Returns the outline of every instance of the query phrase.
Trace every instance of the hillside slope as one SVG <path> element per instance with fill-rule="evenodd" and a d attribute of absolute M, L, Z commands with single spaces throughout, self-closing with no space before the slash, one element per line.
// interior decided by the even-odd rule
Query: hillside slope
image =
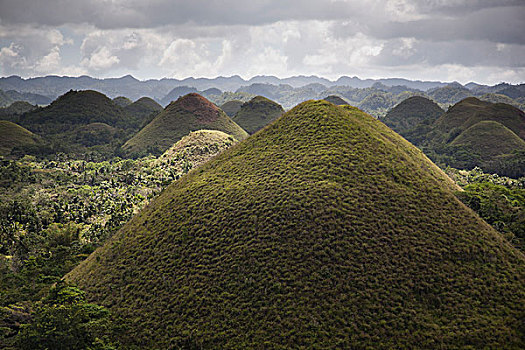
<path fill-rule="evenodd" d="M 264 127 L 283 114 L 284 110 L 281 105 L 262 96 L 257 96 L 242 105 L 240 109 L 232 119 L 250 134 L 252 134 Z"/>
<path fill-rule="evenodd" d="M 234 122 L 221 110 L 203 97 L 195 93 L 190 93 L 171 103 L 138 133 L 123 145 L 123 150 L 128 154 L 142 154 L 148 152 L 153 152 L 162 153 L 176 142 L 186 135 L 193 131 L 205 129 L 210 130 L 219 130 L 231 135 L 236 139 L 241 140 L 247 137 L 247 133 L 238 125 Z"/>
<path fill-rule="evenodd" d="M 109 307 L 115 315 L 124 319 L 128 328 L 121 340 L 125 345 L 146 348 L 440 348 L 474 347 L 515 348 L 524 347 L 525 257 L 454 196 L 455 184 L 417 149 L 377 120 L 355 108 L 343 108 L 324 101 L 308 101 L 296 107 L 260 132 L 227 150 L 170 186 L 151 204 L 65 278 L 84 289 L 91 300 Z"/>
<path fill-rule="evenodd" d="M 419 96 L 413 96 L 403 101 L 390 110 L 381 120 L 388 126 L 400 134 L 404 136 L 411 130 L 422 124 L 431 124 L 443 114 L 444 112 L 436 103 L 429 99 Z"/>
<path fill-rule="evenodd" d="M 34 134 L 28 130 L 16 124 L 9 121 L 0 120 L 0 155 L 8 155 L 14 147 L 37 145 L 41 142 L 41 138 Z"/>

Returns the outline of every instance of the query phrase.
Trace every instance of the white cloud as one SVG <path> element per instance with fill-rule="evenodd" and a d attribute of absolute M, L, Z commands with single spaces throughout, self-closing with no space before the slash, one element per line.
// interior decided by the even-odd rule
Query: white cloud
<path fill-rule="evenodd" d="M 90 69 L 99 70 L 103 70 L 108 69 L 120 62 L 119 58 L 116 56 L 111 54 L 110 50 L 106 47 L 99 47 L 88 57 L 83 59 L 81 62 L 82 65 L 87 67 Z"/>

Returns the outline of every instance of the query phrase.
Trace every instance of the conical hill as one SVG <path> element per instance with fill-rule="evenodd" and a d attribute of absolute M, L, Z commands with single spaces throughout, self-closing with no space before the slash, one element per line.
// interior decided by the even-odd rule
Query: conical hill
<path fill-rule="evenodd" d="M 257 96 L 249 101 L 244 103 L 232 119 L 250 134 L 253 134 L 276 119 L 284 113 L 282 106 L 277 103 L 262 96 Z"/>
<path fill-rule="evenodd" d="M 190 93 L 171 103 L 137 134 L 123 145 L 123 150 L 129 154 L 140 154 L 148 151 L 155 150 L 162 153 L 183 137 L 193 131 L 206 129 L 209 130 L 219 130 L 231 135 L 238 140 L 242 140 L 249 135 L 238 125 L 234 122 L 220 109 L 205 98 L 195 93 Z"/>
<path fill-rule="evenodd" d="M 309 101 L 299 105 L 257 134 L 230 148 L 170 186 L 152 203 L 65 278 L 84 289 L 90 299 L 108 307 L 127 324 L 121 340 L 125 346 L 145 348 L 415 348 L 519 348 L 524 346 L 525 257 L 454 196 L 456 186 L 417 149 L 377 120 L 355 108 L 339 107 L 324 101 Z"/>
<path fill-rule="evenodd" d="M 395 131 L 406 137 L 407 132 L 412 130 L 421 124 L 430 125 L 441 116 L 445 112 L 435 102 L 427 98 L 420 96 L 413 96 L 403 101 L 390 110 L 381 120 Z"/>

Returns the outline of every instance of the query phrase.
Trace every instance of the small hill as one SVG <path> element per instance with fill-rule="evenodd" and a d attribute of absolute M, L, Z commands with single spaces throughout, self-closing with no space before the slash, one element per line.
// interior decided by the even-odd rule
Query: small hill
<path fill-rule="evenodd" d="M 525 105 L 507 96 L 502 94 L 491 93 L 487 93 L 479 97 L 480 100 L 489 102 L 494 103 L 503 103 L 511 105 L 522 110 L 525 110 Z"/>
<path fill-rule="evenodd" d="M 419 96 L 413 96 L 403 101 L 390 110 L 381 120 L 388 126 L 398 133 L 404 136 L 411 130 L 422 124 L 428 125 L 432 123 L 441 116 L 444 112 L 435 102 L 427 98 Z"/>
<path fill-rule="evenodd" d="M 89 90 L 84 91 L 70 91 L 51 103 L 50 105 L 25 114 L 20 120 L 20 124 L 25 127 L 34 132 L 44 135 L 56 134 L 71 131 L 80 125 L 86 125 L 92 123 L 105 123 L 111 126 L 126 129 L 131 129 L 137 126 L 137 122 L 130 119 L 125 111 L 105 95 L 95 91 Z"/>
<path fill-rule="evenodd" d="M 115 98 L 114 97 L 113 101 L 115 104 L 121 107 L 125 107 L 133 103 L 132 102 L 129 98 L 123 96 L 119 96 Z"/>
<path fill-rule="evenodd" d="M 205 162 L 209 159 L 237 142 L 233 136 L 217 130 L 197 130 L 185 136 L 162 154 L 158 159 L 158 163 L 170 164 L 175 167 L 174 171 L 179 172 L 193 168 Z"/>
<path fill-rule="evenodd" d="M 198 91 L 196 88 L 187 86 L 180 86 L 174 88 L 164 97 L 160 101 L 163 106 L 165 106 L 185 95 L 192 93 L 198 93 Z"/>
<path fill-rule="evenodd" d="M 223 152 L 165 189 L 152 203 L 67 276 L 66 280 L 79 284 L 90 300 L 107 307 L 125 323 L 119 339 L 126 348 L 212 348 L 216 349 L 275 348 L 523 348 L 523 303 L 525 296 L 525 257 L 496 231 L 460 202 L 453 193 L 459 188 L 417 149 L 379 121 L 355 108 L 339 107 L 325 101 L 308 101 L 296 107 L 258 133 Z"/>
<path fill-rule="evenodd" d="M 40 137 L 39 137 L 28 130 L 16 124 L 9 121 L 0 120 L 0 155 L 8 155 L 14 147 L 22 147 L 34 145 L 38 145 L 41 141 Z"/>
<path fill-rule="evenodd" d="M 0 108 L 0 117 L 11 120 L 16 119 L 22 114 L 29 112 L 38 108 L 38 107 L 27 102 L 23 101 L 16 101 L 9 105 L 10 106 Z"/>
<path fill-rule="evenodd" d="M 324 100 L 334 104 L 337 105 L 348 105 L 348 104 L 345 100 L 340 97 L 336 95 L 332 95 L 325 97 Z"/>
<path fill-rule="evenodd" d="M 222 93 L 223 92 L 219 89 L 215 88 L 210 88 L 203 91 L 202 90 L 202 95 L 206 97 L 217 95 L 221 95 Z"/>
<path fill-rule="evenodd" d="M 231 135 L 237 139 L 241 140 L 247 137 L 247 133 L 238 125 L 234 122 L 221 110 L 205 98 L 195 93 L 191 93 L 171 103 L 137 134 L 124 144 L 123 149 L 127 154 L 144 154 L 148 152 L 159 153 L 163 152 L 184 136 L 193 131 L 206 129 L 207 130 L 219 130 Z"/>
<path fill-rule="evenodd" d="M 251 135 L 273 121 L 283 114 L 284 110 L 281 105 L 262 96 L 257 96 L 242 105 L 240 109 L 232 119 Z"/>
<path fill-rule="evenodd" d="M 444 135 L 450 141 L 466 129 L 481 121 L 490 120 L 498 122 L 510 129 L 524 140 L 525 138 L 525 113 L 517 108 L 507 104 L 501 103 L 492 103 L 480 100 L 474 97 L 469 97 L 459 102 L 453 106 L 435 122 L 435 128 L 438 133 L 437 138 L 442 138 Z"/>
<path fill-rule="evenodd" d="M 427 91 L 427 95 L 431 98 L 438 103 L 445 105 L 451 105 L 456 103 L 470 96 L 472 96 L 472 92 L 468 89 L 457 83 L 453 83 L 442 87 L 438 87 Z"/>
<path fill-rule="evenodd" d="M 487 120 L 475 124 L 463 132 L 451 142 L 449 150 L 453 151 L 454 159 L 450 162 L 450 166 L 458 168 L 471 168 L 478 166 L 488 172 L 494 172 L 515 177 L 519 177 L 525 175 L 525 141 L 519 137 L 509 129 L 498 122 Z"/>
<path fill-rule="evenodd" d="M 485 120 L 475 124 L 463 132 L 451 142 L 452 145 L 462 145 L 470 147 L 474 151 L 482 155 L 485 160 L 495 157 L 511 153 L 515 150 L 518 151 L 525 151 L 525 141 L 519 137 L 509 129 L 496 121 Z"/>
<path fill-rule="evenodd" d="M 148 124 L 157 114 L 163 110 L 162 106 L 152 99 L 147 97 L 143 97 L 123 108 L 127 113 L 140 119 L 141 123 L 140 128 L 141 128 Z"/>
<path fill-rule="evenodd" d="M 240 109 L 244 102 L 239 100 L 231 100 L 221 105 L 220 108 L 230 117 L 234 117 L 235 115 Z"/>

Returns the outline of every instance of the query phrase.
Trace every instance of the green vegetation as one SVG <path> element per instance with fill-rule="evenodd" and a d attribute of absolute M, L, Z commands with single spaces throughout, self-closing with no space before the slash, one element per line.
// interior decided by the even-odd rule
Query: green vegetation
<path fill-rule="evenodd" d="M 47 296 L 35 304 L 35 308 L 29 312 L 22 307 L 1 308 L 0 312 L 4 317 L 4 321 L 22 321 L 18 335 L 4 338 L 4 344 L 2 348 L 27 350 L 50 349 L 60 350 L 81 349 L 106 350 L 115 349 L 112 339 L 117 328 L 110 322 L 110 314 L 108 310 L 98 305 L 87 303 L 83 292 L 77 288 L 60 281 L 51 288 Z"/>
<path fill-rule="evenodd" d="M 75 305 L 42 306 L 40 300 L 55 283 L 100 245 L 166 186 L 184 174 L 235 143 L 231 136 L 218 131 L 197 131 L 183 138 L 158 159 L 150 157 L 137 160 L 116 158 L 109 161 L 93 162 L 74 160 L 36 161 L 34 157 L 27 156 L 18 161 L 3 161 L 0 165 L 0 313 L 0 344 L 16 342 L 17 335 L 24 338 L 28 348 L 38 342 L 50 345 L 48 336 L 64 343 L 63 337 L 73 333 L 81 336 L 74 322 L 80 319 Z M 54 321 L 56 316 L 63 332 L 54 332 L 55 323 L 50 321 L 44 324 L 41 320 L 51 316 Z M 22 335 L 20 323 L 32 325 Z M 94 331 L 100 338 L 100 331 Z"/>
<path fill-rule="evenodd" d="M 39 137 L 28 130 L 16 124 L 9 121 L 0 120 L 0 155 L 9 155 L 13 148 L 17 147 L 36 146 L 41 143 L 41 139 Z"/>
<path fill-rule="evenodd" d="M 326 97 L 325 96 L 324 100 L 334 104 L 337 105 L 348 105 L 348 103 L 342 98 L 336 95 L 330 95 Z"/>
<path fill-rule="evenodd" d="M 525 177 L 517 180 L 492 174 L 486 174 L 479 167 L 469 171 L 448 168 L 447 173 L 461 185 L 464 191 L 457 192 L 456 196 L 496 229 L 504 235 L 509 242 L 525 253 Z"/>
<path fill-rule="evenodd" d="M 148 348 L 267 348 L 290 347 L 333 348 L 524 348 L 523 317 L 525 259 L 523 255 L 453 195 L 458 187 L 417 149 L 378 121 L 353 107 L 342 108 L 323 101 L 311 101 L 299 105 L 257 134 L 229 149 L 167 188 L 148 206 L 65 278 L 86 290 L 87 299 L 106 306 L 130 328 L 118 337 L 124 346 Z"/>
<path fill-rule="evenodd" d="M 244 102 L 239 100 L 231 100 L 221 105 L 220 107 L 229 117 L 233 117 L 240 109 Z"/>
<path fill-rule="evenodd" d="M 438 107 L 431 102 L 420 97 L 414 97 L 402 103 L 388 113 L 384 120 L 386 124 L 390 126 L 414 144 L 421 148 L 434 162 L 443 168 L 450 166 L 455 168 L 470 169 L 478 166 L 486 171 L 517 178 L 525 175 L 525 113 L 515 107 L 501 103 L 494 104 L 471 97 L 465 99 L 457 103 L 436 119 L 439 112 Z"/>
<path fill-rule="evenodd" d="M 261 96 L 257 96 L 242 105 L 240 109 L 232 119 L 251 135 L 276 119 L 284 113 L 283 107 L 273 101 Z"/>
<path fill-rule="evenodd" d="M 415 129 L 424 125 L 430 125 L 445 112 L 434 102 L 424 97 L 418 96 L 413 96 L 403 101 L 390 110 L 381 120 L 388 126 L 401 135 L 406 137 Z"/>
<path fill-rule="evenodd" d="M 140 130 L 141 129 L 148 124 L 153 120 L 155 116 L 163 110 L 162 106 L 152 99 L 147 97 L 142 97 L 136 101 L 124 107 L 124 110 L 130 114 L 139 117 L 142 121 L 140 126 Z"/>
<path fill-rule="evenodd" d="M 137 134 L 125 143 L 122 148 L 125 153 L 132 156 L 138 156 L 150 153 L 157 155 L 162 153 L 180 139 L 192 131 L 207 129 L 222 131 L 233 136 L 236 140 L 242 140 L 247 137 L 247 133 L 221 110 L 203 97 L 194 93 L 192 93 L 180 98 L 168 106 Z"/>
<path fill-rule="evenodd" d="M 17 116 L 35 109 L 38 108 L 38 107 L 27 102 L 23 101 L 16 101 L 6 107 L 0 108 L 0 118 L 4 118 L 9 120 L 13 119 L 13 120 L 17 118 Z"/>
<path fill-rule="evenodd" d="M 113 102 L 120 107 L 125 107 L 133 103 L 129 98 L 122 96 L 120 96 L 113 99 Z"/>

